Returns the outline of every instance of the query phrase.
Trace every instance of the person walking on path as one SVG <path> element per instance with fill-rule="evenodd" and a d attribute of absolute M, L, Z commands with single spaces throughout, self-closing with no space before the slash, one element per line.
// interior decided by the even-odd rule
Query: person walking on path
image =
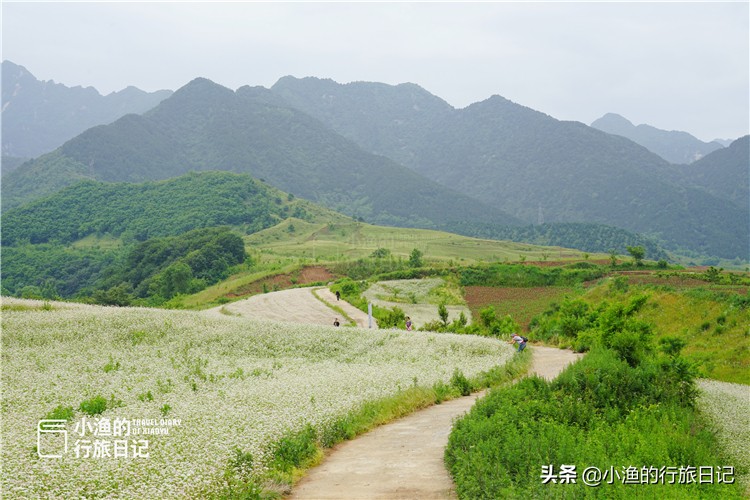
<path fill-rule="evenodd" d="M 335 318 L 334 323 L 333 321 L 333 326 L 338 327 L 340 326 L 340 322 L 339 322 L 338 318 Z"/>
<path fill-rule="evenodd" d="M 413 324 L 409 316 L 408 316 L 404 319 L 406 319 L 406 323 L 405 323 L 407 332 L 408 331 L 412 331 L 413 327 Z"/>
<path fill-rule="evenodd" d="M 526 345 L 528 339 L 519 335 L 516 333 L 512 333 L 511 336 L 511 340 L 507 343 L 511 344 L 516 343 L 518 344 L 518 352 L 522 352 L 525 349 Z"/>

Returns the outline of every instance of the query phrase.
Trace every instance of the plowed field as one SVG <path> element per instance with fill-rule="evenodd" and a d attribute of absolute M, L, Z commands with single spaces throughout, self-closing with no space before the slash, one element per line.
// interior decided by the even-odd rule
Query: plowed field
<path fill-rule="evenodd" d="M 504 316 L 508 314 L 526 331 L 528 331 L 530 322 L 533 317 L 545 311 L 554 303 L 558 303 L 568 294 L 572 293 L 574 289 L 567 287 L 536 287 L 528 288 L 469 286 L 465 290 L 465 297 L 473 318 L 479 318 L 479 311 L 490 305 L 494 307 L 499 316 Z"/>

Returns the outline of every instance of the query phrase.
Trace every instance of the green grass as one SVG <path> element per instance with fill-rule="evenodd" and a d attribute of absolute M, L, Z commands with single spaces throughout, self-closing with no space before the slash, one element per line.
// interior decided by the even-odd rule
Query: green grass
<path fill-rule="evenodd" d="M 463 263 L 510 261 L 575 260 L 584 258 L 584 252 L 556 247 L 545 247 L 515 242 L 478 239 L 432 230 L 400 228 L 370 225 L 365 223 L 343 221 L 325 224 L 316 224 L 293 219 L 246 237 L 248 245 L 271 254 L 331 262 L 369 257 L 378 247 L 390 250 L 393 258 L 407 260 L 414 247 L 421 250 L 427 260 L 448 261 Z M 294 231 L 290 231 L 289 224 L 294 226 Z"/>
<path fill-rule="evenodd" d="M 638 297 L 645 297 L 645 304 L 634 313 L 634 318 L 652 327 L 655 346 L 665 337 L 677 337 L 686 343 L 682 352 L 685 358 L 697 365 L 702 377 L 728 382 L 750 384 L 750 308 L 746 304 L 746 296 L 731 291 L 725 294 L 717 293 L 717 284 L 709 290 L 695 289 L 673 289 L 643 285 L 626 285 L 616 278 L 607 280 L 581 296 L 581 301 L 588 305 L 590 315 L 605 304 L 626 305 Z M 565 306 L 560 310 L 539 319 L 541 329 L 531 334 L 560 345 L 578 345 L 587 333 L 581 319 L 561 318 L 574 310 Z M 731 285 L 724 288 L 731 290 Z"/>
<path fill-rule="evenodd" d="M 109 235 L 99 236 L 92 234 L 73 242 L 70 246 L 74 248 L 91 248 L 105 250 L 110 250 L 119 248 L 123 246 L 123 242 L 121 238 L 116 237 Z"/>
<path fill-rule="evenodd" d="M 631 367 L 610 350 L 596 350 L 566 370 L 555 381 L 549 382 L 537 377 L 527 378 L 515 385 L 496 391 L 477 403 L 468 415 L 457 423 L 450 437 L 445 459 L 455 481 L 459 498 L 741 498 L 742 493 L 740 484 L 624 484 L 618 480 L 595 487 L 584 485 L 581 474 L 588 467 L 615 471 L 625 477 L 625 467 L 636 467 L 638 474 L 642 467 L 670 467 L 677 471 L 680 466 L 731 465 L 721 451 L 710 424 L 691 405 L 685 393 L 674 388 L 687 380 L 661 364 L 650 361 Z M 563 465 L 576 466 L 577 483 L 542 483 L 543 467 L 552 466 L 556 475 Z M 748 473 L 740 469 L 736 474 Z"/>

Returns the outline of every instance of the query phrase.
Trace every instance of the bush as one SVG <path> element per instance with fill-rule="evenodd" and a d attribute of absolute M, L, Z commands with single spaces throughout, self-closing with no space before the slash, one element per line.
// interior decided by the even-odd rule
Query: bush
<path fill-rule="evenodd" d="M 602 483 L 599 488 L 587 487 L 580 479 L 576 483 L 543 484 L 540 479 L 541 467 L 551 465 L 558 471 L 561 464 L 574 464 L 606 471 L 614 466 L 615 470 L 635 464 L 639 467 L 671 467 L 676 470 L 687 464 L 722 463 L 722 455 L 707 423 L 693 410 L 692 375 L 689 365 L 675 353 L 678 346 L 670 347 L 671 356 L 659 358 L 647 354 L 633 367 L 615 351 L 600 346 L 593 349 L 585 358 L 566 369 L 555 381 L 549 382 L 537 377 L 526 378 L 514 385 L 493 391 L 475 404 L 469 414 L 455 424 L 446 450 L 445 461 L 454 479 L 459 498 L 607 498 L 628 499 L 641 495 L 643 485 L 629 485 L 617 480 Z M 648 498 L 738 498 L 742 496 L 738 484 L 678 483 L 649 485 Z"/>
<path fill-rule="evenodd" d="M 311 425 L 307 425 L 303 430 L 284 437 L 277 443 L 273 452 L 272 465 L 278 470 L 289 473 L 294 468 L 298 468 L 317 453 L 317 435 L 315 430 Z"/>
<path fill-rule="evenodd" d="M 455 369 L 450 382 L 451 386 L 455 387 L 459 391 L 462 396 L 466 396 L 470 395 L 472 391 L 472 387 L 470 382 L 460 370 Z"/>

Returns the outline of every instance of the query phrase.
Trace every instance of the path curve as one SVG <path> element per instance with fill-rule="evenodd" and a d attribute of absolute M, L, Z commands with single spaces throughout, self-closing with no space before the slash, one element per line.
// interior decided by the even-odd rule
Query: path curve
<path fill-rule="evenodd" d="M 339 313 L 330 307 L 334 305 L 345 311 L 348 316 L 354 320 L 358 327 L 368 327 L 368 315 L 343 300 L 337 302 L 335 295 L 327 288 L 295 288 L 286 290 L 255 295 L 245 299 L 206 310 L 206 314 L 217 315 L 229 315 L 240 316 L 248 318 L 309 324 L 332 325 L 336 316 L 344 324 L 346 323 Z M 373 323 L 373 329 L 377 324 Z"/>
<path fill-rule="evenodd" d="M 455 498 L 452 480 L 444 464 L 444 452 L 453 423 L 456 418 L 465 414 L 483 393 L 476 394 L 442 403 L 414 413 L 393 423 L 382 426 L 354 440 L 345 442 L 335 447 L 320 466 L 311 470 L 295 487 L 290 498 L 295 499 L 351 499 L 438 499 Z M 569 351 L 532 345 L 533 357 L 531 372 L 548 379 L 553 378 L 566 366 L 583 356 Z"/>

